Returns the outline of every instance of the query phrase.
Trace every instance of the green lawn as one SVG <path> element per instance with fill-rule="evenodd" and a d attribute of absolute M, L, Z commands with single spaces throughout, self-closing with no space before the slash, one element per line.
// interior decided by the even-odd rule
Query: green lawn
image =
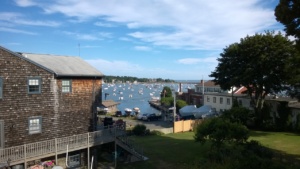
<path fill-rule="evenodd" d="M 170 134 L 159 136 L 155 136 L 133 137 L 136 143 L 143 145 L 144 149 L 144 154 L 150 159 L 142 162 L 137 162 L 129 164 L 122 164 L 118 165 L 118 168 L 128 169 L 141 168 L 145 169 L 168 168 L 188 168 L 187 165 L 188 163 L 192 163 L 203 156 L 211 147 L 207 144 L 202 145 L 200 142 L 195 142 L 193 137 L 195 133 L 191 132 L 186 132 L 184 133 Z M 293 156 L 300 157 L 300 136 L 292 133 L 270 132 L 252 131 L 250 139 L 259 141 L 263 145 L 267 147 Z"/>
<path fill-rule="evenodd" d="M 255 131 L 251 131 L 250 136 L 251 134 L 250 140 L 255 140 L 259 141 L 262 145 L 271 149 L 277 150 L 283 153 L 285 153 L 289 155 L 293 155 L 300 156 L 300 135 L 298 134 L 283 132 L 269 132 Z"/>

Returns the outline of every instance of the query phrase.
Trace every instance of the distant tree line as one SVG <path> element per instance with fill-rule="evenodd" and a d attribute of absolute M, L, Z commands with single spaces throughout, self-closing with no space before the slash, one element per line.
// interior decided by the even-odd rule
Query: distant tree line
<path fill-rule="evenodd" d="M 167 82 L 165 83 L 175 82 L 174 80 L 158 78 L 140 78 L 128 76 L 105 76 L 104 78 L 104 82 L 107 83 L 111 83 L 116 82 L 114 83 L 120 82 L 124 82 L 122 83 L 129 82 L 134 82 L 134 81 L 147 83 L 152 82 Z"/>

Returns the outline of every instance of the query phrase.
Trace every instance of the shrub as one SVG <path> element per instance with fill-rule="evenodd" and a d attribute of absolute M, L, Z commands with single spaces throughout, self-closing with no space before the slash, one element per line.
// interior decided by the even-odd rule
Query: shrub
<path fill-rule="evenodd" d="M 132 130 L 133 134 L 138 136 L 145 135 L 146 131 L 146 126 L 142 124 L 137 124 L 137 126 L 136 124 Z"/>
<path fill-rule="evenodd" d="M 247 122 L 250 118 L 250 110 L 246 108 L 242 107 L 234 107 L 229 110 L 225 110 L 222 115 L 221 117 L 229 120 L 230 122 L 235 123 L 240 123 L 244 125 L 247 125 Z"/>
<path fill-rule="evenodd" d="M 246 142 L 249 136 L 249 132 L 247 128 L 241 124 L 239 123 L 231 123 L 229 120 L 220 118 L 211 118 L 213 119 L 206 120 L 200 125 L 197 126 L 195 132 L 195 137 L 194 135 L 195 140 L 203 143 L 207 140 L 209 140 L 213 142 L 212 146 L 220 147 L 224 142 L 235 143 L 242 143 Z"/>
<path fill-rule="evenodd" d="M 298 132 L 299 134 L 300 130 L 300 114 L 298 114 L 296 118 L 295 128 L 296 132 Z"/>
<path fill-rule="evenodd" d="M 155 130 L 154 130 L 149 133 L 152 135 L 160 135 L 158 136 L 165 134 L 163 132 Z"/>

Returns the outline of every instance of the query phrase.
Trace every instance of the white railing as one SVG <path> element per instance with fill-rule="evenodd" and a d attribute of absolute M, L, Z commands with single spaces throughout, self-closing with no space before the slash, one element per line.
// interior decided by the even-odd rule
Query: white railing
<path fill-rule="evenodd" d="M 68 151 L 73 151 L 86 148 L 105 143 L 114 141 L 116 137 L 125 133 L 125 124 L 120 126 L 111 126 L 108 128 L 99 131 L 91 132 L 83 134 L 75 135 L 61 138 L 57 138 L 49 140 L 38 142 L 8 148 L 0 149 L 0 163 L 5 163 L 9 160 L 11 164 L 15 164 L 24 162 L 43 157 L 47 157 L 59 154 L 65 153 L 67 149 L 68 144 Z"/>

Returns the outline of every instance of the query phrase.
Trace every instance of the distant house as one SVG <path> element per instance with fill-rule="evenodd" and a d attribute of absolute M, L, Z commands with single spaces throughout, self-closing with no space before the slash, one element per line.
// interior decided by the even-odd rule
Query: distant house
<path fill-rule="evenodd" d="M 97 111 L 100 112 L 110 113 L 114 113 L 118 110 L 117 105 L 121 104 L 118 102 L 112 101 L 114 100 L 103 100 L 101 105 L 98 108 L 97 106 Z"/>
<path fill-rule="evenodd" d="M 230 93 L 205 93 L 204 96 L 204 105 L 208 105 L 211 106 L 216 109 L 217 112 L 221 112 L 225 110 L 231 109 L 233 104 L 233 101 L 236 99 L 241 106 L 248 108 L 250 108 L 250 100 L 248 96 L 244 94 L 233 94 L 233 95 Z"/>
<path fill-rule="evenodd" d="M 231 102 L 227 104 L 223 104 L 222 98 L 224 99 L 225 100 L 230 99 L 231 101 L 231 97 L 232 93 L 237 96 L 240 95 L 242 97 L 246 96 L 242 93 L 247 89 L 244 87 L 234 87 L 230 90 L 222 90 L 220 86 L 220 85 L 215 84 L 212 80 L 205 81 L 201 80 L 200 83 L 195 85 L 195 89 L 188 89 L 188 93 L 179 93 L 178 98 L 183 100 L 187 102 L 188 104 L 193 105 L 210 105 L 214 107 L 215 106 L 217 110 L 217 111 L 225 109 L 228 109 L 228 107 L 231 107 L 232 101 L 227 102 Z M 215 102 L 209 100 L 214 98 L 215 97 L 219 99 L 221 95 L 222 96 L 221 100 L 217 101 L 216 99 Z M 222 105 L 218 105 L 221 102 Z M 225 98 L 223 98 L 223 97 L 227 97 Z"/>
<path fill-rule="evenodd" d="M 26 144 L 39 141 L 85 133 L 96 129 L 96 108 L 101 105 L 102 100 L 101 95 L 103 74 L 78 57 L 63 56 L 43 54 L 21 53 L 13 52 L 0 46 L 0 149 L 3 148 Z"/>

